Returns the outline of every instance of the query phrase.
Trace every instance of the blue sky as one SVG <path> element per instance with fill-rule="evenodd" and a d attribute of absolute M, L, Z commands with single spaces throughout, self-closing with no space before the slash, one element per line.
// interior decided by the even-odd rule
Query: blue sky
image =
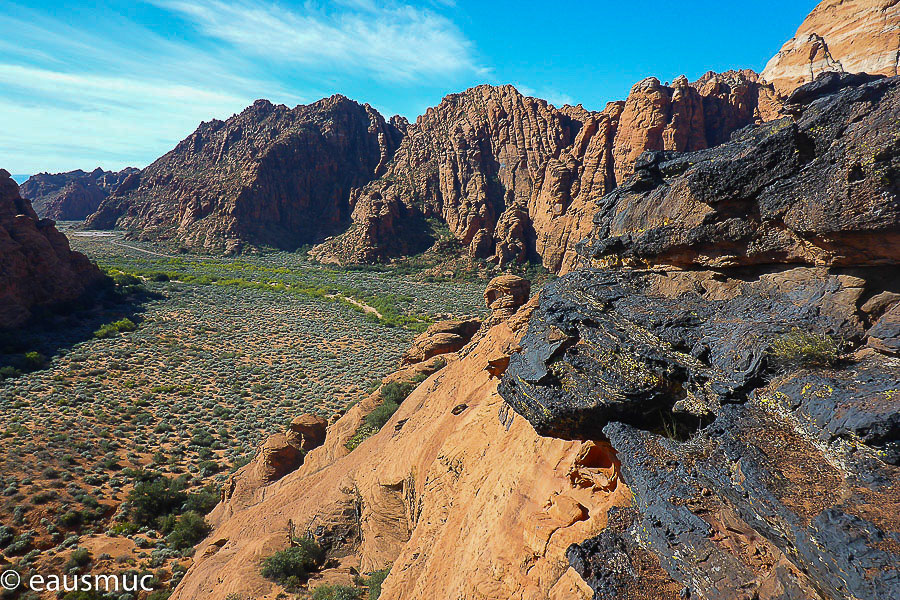
<path fill-rule="evenodd" d="M 14 173 L 147 165 L 195 129 L 199 121 L 231 116 L 259 97 L 292 106 L 337 93 L 371 104 L 386 116 L 398 113 L 413 119 L 446 95 L 480 83 L 512 83 L 525 93 L 545 98 L 556 105 L 581 102 L 588 109 L 602 109 L 609 100 L 624 99 L 633 83 L 651 74 L 669 82 L 682 73 L 693 79 L 707 71 L 749 67 L 758 71 L 794 32 L 816 1 L 785 0 L 736 3 L 719 1 L 571 2 L 432 0 L 414 3 L 355 0 L 292 2 L 264 0 L 177 0 L 0 2 L 0 158 L 0 166 Z"/>

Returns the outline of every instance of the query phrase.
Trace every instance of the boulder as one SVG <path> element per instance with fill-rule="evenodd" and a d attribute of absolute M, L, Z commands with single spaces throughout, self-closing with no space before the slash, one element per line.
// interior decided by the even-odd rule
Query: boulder
<path fill-rule="evenodd" d="M 451 320 L 439 321 L 429 326 L 426 331 L 415 338 L 411 346 L 403 355 L 400 362 L 401 367 L 421 362 L 438 355 L 457 351 L 466 345 L 478 330 L 481 324 L 480 319 L 467 319 L 465 320 Z"/>

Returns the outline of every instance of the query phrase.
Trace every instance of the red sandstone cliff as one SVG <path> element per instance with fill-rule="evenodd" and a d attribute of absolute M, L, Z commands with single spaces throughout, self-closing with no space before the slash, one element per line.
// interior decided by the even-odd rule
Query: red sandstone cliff
<path fill-rule="evenodd" d="M 196 131 L 110 196 L 86 222 L 87 227 L 100 228 L 123 227 L 143 238 L 169 240 L 197 250 L 233 252 L 246 245 L 271 246 L 292 250 L 337 232 L 350 220 L 346 201 L 351 190 L 380 174 L 399 143 L 400 130 L 370 107 L 338 95 L 291 109 L 262 100 L 227 120 L 202 123 Z"/>
<path fill-rule="evenodd" d="M 53 221 L 38 218 L 29 201 L 21 198 L 18 187 L 7 171 L 0 169 L 0 329 L 22 325 L 30 316 L 35 307 L 52 305 L 76 299 L 104 276 L 83 254 L 70 250 L 67 238 L 55 228 Z"/>
<path fill-rule="evenodd" d="M 472 256 L 489 259 L 502 265 L 538 256 L 551 271 L 569 267 L 566 256 L 590 229 L 588 206 L 630 175 L 634 161 L 644 150 L 697 150 L 723 142 L 739 127 L 777 116 L 779 110 L 773 89 L 760 84 L 752 71 L 710 73 L 691 85 L 683 76 L 669 87 L 650 77 L 634 86 L 626 102 L 611 103 L 603 112 L 589 112 L 578 106 L 558 109 L 539 99 L 524 96 L 511 86 L 480 86 L 449 96 L 408 127 L 404 140 L 382 177 L 351 193 L 353 225 L 347 233 L 316 248 L 313 254 L 321 260 L 336 262 L 370 262 L 404 254 L 408 246 L 402 239 L 422 216 L 443 220 Z"/>
<path fill-rule="evenodd" d="M 896 0 L 823 0 L 805 19 L 795 34 L 767 64 L 762 74 L 763 78 L 774 85 L 780 93 L 786 95 L 800 85 L 810 82 L 820 73 L 832 71 L 854 73 L 861 72 L 891 76 L 897 75 L 900 62 L 900 2 Z"/>

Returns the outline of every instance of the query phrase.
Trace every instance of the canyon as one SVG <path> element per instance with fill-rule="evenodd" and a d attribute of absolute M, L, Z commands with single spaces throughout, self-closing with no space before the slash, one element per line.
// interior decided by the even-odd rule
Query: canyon
<path fill-rule="evenodd" d="M 380 431 L 350 451 L 345 443 L 383 401 L 379 388 L 327 428 L 324 444 L 310 451 L 299 466 L 278 478 L 260 478 L 266 454 L 234 475 L 211 519 L 215 528 L 172 598 L 276 597 L 278 587 L 258 574 L 259 560 L 282 547 L 293 529 L 317 538 L 339 565 L 312 578 L 310 587 L 354 570 L 364 573 L 390 567 L 380 598 L 872 598 L 897 596 L 899 397 L 896 390 L 900 257 L 896 247 L 900 153 L 893 124 L 900 115 L 900 79 L 827 74 L 793 92 L 784 105 L 789 116 L 746 129 L 720 146 L 688 152 L 646 152 L 637 158 L 633 176 L 601 199 L 573 270 L 531 297 L 512 275 L 490 283 L 484 298 L 493 311 L 477 332 L 446 324 L 425 335 L 385 383 L 427 375 Z M 435 356 L 421 349 L 438 346 L 446 332 L 472 338 L 463 348 Z M 826 348 L 817 353 L 804 348 L 816 342 Z"/>
<path fill-rule="evenodd" d="M 147 168 L 34 176 L 20 188 L 0 169 L 0 327 L 22 326 L 44 309 L 88 296 L 108 280 L 84 255 L 72 251 L 52 220 L 81 219 L 86 230 L 119 229 L 156 268 L 118 276 L 209 309 L 163 330 L 173 311 L 162 299 L 138 332 L 157 330 L 164 358 L 142 359 L 135 371 L 168 373 L 181 336 L 195 336 L 183 353 L 210 361 L 221 396 L 129 378 L 117 397 L 162 398 L 195 421 L 224 425 L 231 412 L 277 410 L 278 425 L 226 474 L 192 548 L 167 557 L 173 600 L 275 600 L 294 590 L 263 573 L 267 559 L 307 542 L 322 550 L 323 561 L 303 574 L 302 593 L 330 584 L 356 586 L 382 571 L 381 600 L 456 599 L 475 600 L 880 599 L 900 597 L 900 82 L 897 72 L 900 8 L 896 0 L 822 0 L 761 74 L 745 70 L 635 83 L 626 99 L 594 111 L 525 96 L 511 85 L 480 85 L 447 97 L 410 123 L 339 95 L 291 108 L 261 100 L 225 121 L 208 121 Z M 384 275 L 391 300 L 374 308 L 377 295 L 331 290 L 323 281 L 353 273 L 355 285 L 375 285 L 377 264 L 386 271 L 449 240 L 459 257 L 493 266 L 479 310 L 385 324 L 386 307 L 423 302 L 422 295 L 469 294 L 452 276 L 441 285 Z M 362 368 L 337 354 L 385 343 L 333 325 L 350 314 L 361 332 L 389 325 L 397 368 L 336 392 L 321 385 L 271 390 L 260 375 L 280 368 L 300 387 L 308 376 L 291 358 L 296 350 L 343 375 Z M 222 324 L 229 317 L 206 301 L 218 293 L 239 305 L 251 289 L 255 351 Z M 154 428 L 174 448 L 198 445 L 202 430 Z M 555 275 L 543 286 L 508 271 L 537 263 Z M 230 444 L 227 426 L 207 436 L 205 461 Z M 137 546 L 169 552 L 165 535 L 151 531 Z M 317 329 L 277 320 L 307 310 Z M 134 465 L 166 466 L 129 446 Z M 96 548 L 128 538 L 106 532 L 91 539 Z M 249 392 L 232 382 L 244 371 L 255 373 Z M 130 255 L 114 264 L 123 269 L 147 259 Z M 84 372 L 118 381 L 105 367 Z M 221 349 L 196 342 L 214 335 Z M 314 341 L 286 337 L 298 329 Z"/>

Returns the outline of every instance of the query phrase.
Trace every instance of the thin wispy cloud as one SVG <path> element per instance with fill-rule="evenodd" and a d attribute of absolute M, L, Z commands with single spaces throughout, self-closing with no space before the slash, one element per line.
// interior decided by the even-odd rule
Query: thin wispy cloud
<path fill-rule="evenodd" d="M 324 70 L 334 69 L 364 71 L 388 81 L 402 81 L 420 77 L 438 77 L 466 72 L 484 71 L 474 60 L 470 43 L 450 20 L 430 10 L 399 4 L 380 6 L 365 0 L 343 1 L 329 8 L 308 3 L 300 10 L 269 2 L 251 1 L 227 2 L 216 0 L 151 0 L 157 5 L 179 13 L 193 22 L 203 34 L 234 45 L 244 51 L 273 60 Z"/>
<path fill-rule="evenodd" d="M 0 0 L 0 28 L 17 34 L 0 39 L 0 167 L 17 172 L 59 171 L 77 168 L 144 166 L 170 149 L 204 120 L 228 118 L 260 97 L 291 105 L 313 101 L 336 92 L 347 93 L 347 83 L 370 81 L 384 88 L 413 88 L 425 80 L 440 81 L 455 74 L 470 78 L 479 74 L 470 43 L 450 21 L 430 8 L 417 8 L 402 4 L 378 5 L 368 0 L 339 0 L 324 7 L 310 3 L 291 8 L 257 0 L 149 0 L 142 20 L 112 11 L 91 14 L 91 27 L 43 11 Z"/>

